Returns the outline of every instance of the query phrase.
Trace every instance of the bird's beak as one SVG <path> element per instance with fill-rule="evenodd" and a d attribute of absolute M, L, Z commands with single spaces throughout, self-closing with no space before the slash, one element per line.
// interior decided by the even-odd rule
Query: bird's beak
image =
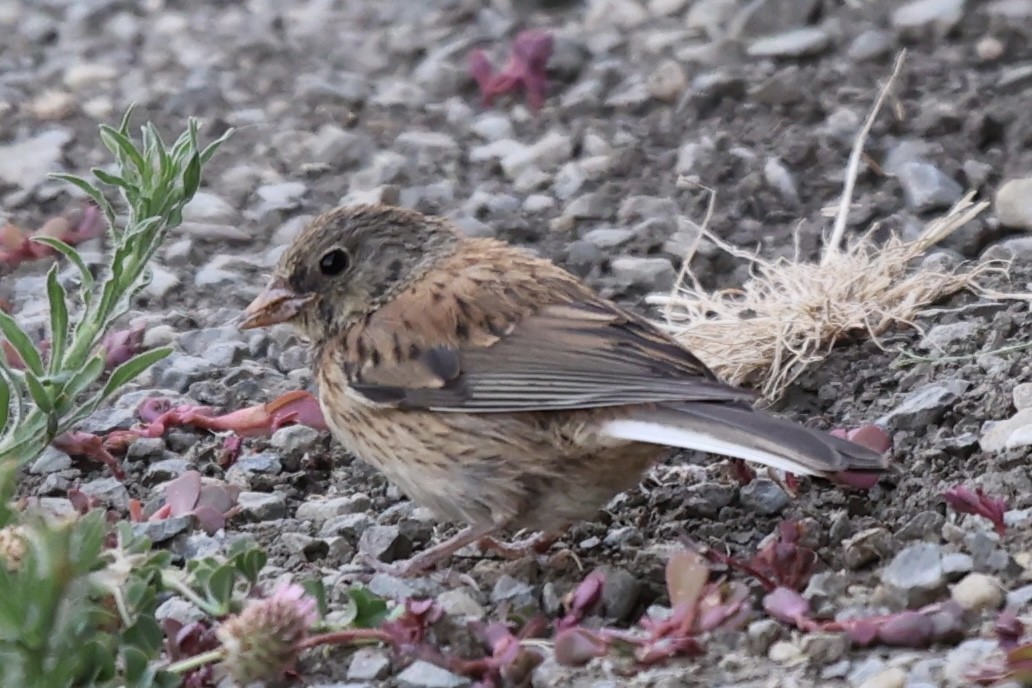
<path fill-rule="evenodd" d="M 304 294 L 300 295 L 291 289 L 280 279 L 274 279 L 249 305 L 244 311 L 242 320 L 239 324 L 239 329 L 248 329 L 286 322 L 292 319 L 314 298 L 314 294 Z"/>

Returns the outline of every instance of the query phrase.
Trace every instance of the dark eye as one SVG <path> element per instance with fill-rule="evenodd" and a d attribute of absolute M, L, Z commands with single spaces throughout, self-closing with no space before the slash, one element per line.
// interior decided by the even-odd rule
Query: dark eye
<path fill-rule="evenodd" d="M 350 257 L 346 251 L 340 248 L 335 248 L 324 254 L 320 260 L 319 265 L 320 270 L 323 275 L 333 277 L 342 274 L 350 265 Z"/>

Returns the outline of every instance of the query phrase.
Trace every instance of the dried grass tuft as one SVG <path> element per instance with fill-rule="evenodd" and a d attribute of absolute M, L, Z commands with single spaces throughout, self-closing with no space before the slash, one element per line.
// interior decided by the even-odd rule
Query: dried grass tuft
<path fill-rule="evenodd" d="M 925 307 L 963 289 L 984 292 L 977 280 L 988 272 L 1006 270 L 1001 264 L 984 262 L 947 271 L 916 262 L 927 250 L 985 210 L 987 202 L 972 203 L 973 191 L 956 204 L 947 214 L 929 223 L 918 238 L 908 242 L 894 236 L 880 245 L 872 239 L 873 229 L 845 248 L 841 247 L 847 216 L 866 137 L 903 64 L 905 53 L 901 54 L 853 145 L 837 217 L 819 263 L 807 263 L 786 259 L 768 260 L 726 243 L 707 229 L 715 198 L 699 232 L 727 253 L 749 262 L 752 276 L 741 288 L 707 292 L 689 266 L 695 248 L 690 251 L 677 284 L 669 295 L 654 295 L 648 301 L 666 306 L 666 326 L 678 339 L 728 382 L 759 388 L 766 399 L 777 399 L 807 368 L 824 359 L 837 341 L 863 333 L 875 340 L 893 325 L 915 326 Z"/>
<path fill-rule="evenodd" d="M 991 270 L 1003 270 L 999 264 L 979 263 L 951 272 L 913 263 L 930 248 L 983 211 L 988 203 L 972 204 L 970 193 L 945 215 L 928 224 L 920 237 L 910 242 L 893 237 L 880 246 L 873 241 L 869 233 L 844 250 L 828 249 L 818 264 L 787 259 L 767 260 L 727 244 L 704 228 L 701 234 L 730 254 L 750 262 L 753 276 L 739 289 L 727 289 L 710 293 L 702 287 L 691 268 L 684 270 L 680 281 L 671 294 L 654 296 L 649 301 L 666 306 L 667 327 L 684 344 L 728 382 L 756 387 L 769 399 L 775 399 L 810 366 L 822 360 L 839 340 L 862 333 L 876 339 L 890 327 L 900 324 L 913 326 L 925 307 L 963 289 L 980 290 L 978 278 Z"/>

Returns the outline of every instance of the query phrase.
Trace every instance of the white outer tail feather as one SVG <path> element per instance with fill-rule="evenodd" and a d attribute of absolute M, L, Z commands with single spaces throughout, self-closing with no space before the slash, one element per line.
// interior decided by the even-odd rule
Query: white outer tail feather
<path fill-rule="evenodd" d="M 789 458 L 755 448 L 729 442 L 714 435 L 690 430 L 652 421 L 629 419 L 608 420 L 602 427 L 602 433 L 613 438 L 670 446 L 728 456 L 767 465 L 780 470 L 805 475 L 815 475 L 815 472 L 804 465 Z"/>

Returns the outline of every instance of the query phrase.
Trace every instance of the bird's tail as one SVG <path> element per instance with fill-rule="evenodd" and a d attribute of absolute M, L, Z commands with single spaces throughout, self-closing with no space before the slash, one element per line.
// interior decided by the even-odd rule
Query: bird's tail
<path fill-rule="evenodd" d="M 609 421 L 603 426 L 603 432 L 611 437 L 714 453 L 763 464 L 792 473 L 832 477 L 840 473 L 877 473 L 887 469 L 887 456 L 865 447 L 818 430 L 813 430 L 764 412 L 733 404 L 706 402 L 684 402 L 641 409 L 638 415 Z"/>

